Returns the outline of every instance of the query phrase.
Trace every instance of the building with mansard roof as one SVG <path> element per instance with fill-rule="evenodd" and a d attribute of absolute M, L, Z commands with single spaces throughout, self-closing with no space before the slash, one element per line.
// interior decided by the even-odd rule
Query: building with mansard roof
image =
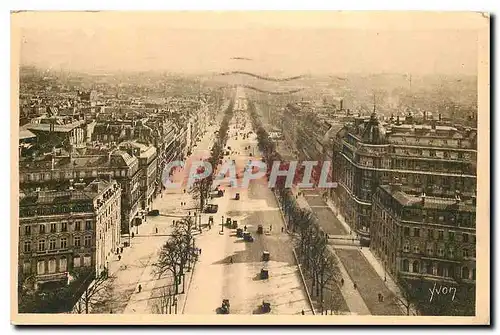
<path fill-rule="evenodd" d="M 402 122 L 399 116 L 385 124 L 378 120 L 374 113 L 369 119 L 359 118 L 344 127 L 338 132 L 334 142 L 335 159 L 334 177 L 340 185 L 335 194 L 335 200 L 339 203 L 341 210 L 349 225 L 368 242 L 370 238 L 371 206 L 371 198 L 378 186 L 388 184 L 395 176 L 401 181 L 403 191 L 413 194 L 419 194 L 423 191 L 430 196 L 447 197 L 454 197 L 456 191 L 461 191 L 464 197 L 470 197 L 475 194 L 476 184 L 477 135 L 476 129 L 443 125 L 438 120 L 428 119 L 417 125 L 410 114 Z"/>
<path fill-rule="evenodd" d="M 116 249 L 120 244 L 121 208 L 121 189 L 117 181 L 96 179 L 88 183 L 74 183 L 65 190 L 37 190 L 33 192 L 21 193 L 19 199 L 19 273 L 24 285 L 32 285 L 36 288 L 46 288 L 65 286 L 70 279 L 69 273 L 80 268 L 92 269 L 92 273 L 98 274 L 107 269 Z"/>

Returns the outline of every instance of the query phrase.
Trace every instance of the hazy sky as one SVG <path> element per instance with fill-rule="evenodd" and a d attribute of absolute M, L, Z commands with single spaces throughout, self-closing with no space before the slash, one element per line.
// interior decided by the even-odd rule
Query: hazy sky
<path fill-rule="evenodd" d="M 411 14 L 323 13 L 274 12 L 248 13 L 239 12 L 181 13 L 24 13 L 13 16 L 13 27 L 20 27 L 20 36 L 12 39 L 20 41 L 21 64 L 34 64 L 47 67 L 92 71 L 132 70 L 216 71 L 244 70 L 265 73 L 282 72 L 288 74 L 354 72 L 390 72 L 419 74 L 438 73 L 477 74 L 477 29 L 484 28 L 487 21 L 479 14 L 429 14 L 419 13 Z M 253 58 L 253 61 L 230 60 L 236 56 Z"/>

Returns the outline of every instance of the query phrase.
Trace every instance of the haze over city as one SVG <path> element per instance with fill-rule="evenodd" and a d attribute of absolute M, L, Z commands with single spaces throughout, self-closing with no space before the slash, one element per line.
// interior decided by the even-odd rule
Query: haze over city
<path fill-rule="evenodd" d="M 475 75 L 477 71 L 477 33 L 473 25 L 481 17 L 465 13 L 460 27 L 455 17 L 451 18 L 444 14 L 433 14 L 424 20 L 405 20 L 405 14 L 385 14 L 378 19 L 367 19 L 364 14 L 316 13 L 265 13 L 259 16 L 253 13 L 156 13 L 148 16 L 136 13 L 81 13 L 38 15 L 30 12 L 31 18 L 22 22 L 21 64 L 57 69 L 98 72 L 129 71 L 217 72 L 237 69 L 265 73 L 298 74 L 367 73 L 458 74 Z M 354 19 L 347 26 L 344 15 Z M 462 22 L 471 22 L 470 27 Z"/>

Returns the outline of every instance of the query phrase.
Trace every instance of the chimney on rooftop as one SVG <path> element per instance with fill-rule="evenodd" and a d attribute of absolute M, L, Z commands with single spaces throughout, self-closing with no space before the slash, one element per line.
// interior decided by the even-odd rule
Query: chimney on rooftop
<path fill-rule="evenodd" d="M 398 114 L 396 117 L 396 124 L 399 125 L 400 125 L 400 118 Z"/>
<path fill-rule="evenodd" d="M 440 123 L 442 120 L 442 114 L 440 113 L 439 112 L 438 116 Z"/>
<path fill-rule="evenodd" d="M 426 121 L 427 119 L 427 113 L 425 110 L 423 113 L 423 120 Z"/>
<path fill-rule="evenodd" d="M 341 99 L 340 102 L 340 110 L 343 110 L 343 99 Z"/>

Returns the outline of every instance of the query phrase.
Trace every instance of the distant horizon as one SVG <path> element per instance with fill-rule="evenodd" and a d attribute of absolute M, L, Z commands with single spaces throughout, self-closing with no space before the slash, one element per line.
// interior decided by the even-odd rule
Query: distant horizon
<path fill-rule="evenodd" d="M 108 70 L 100 70 L 73 69 L 61 67 L 56 68 L 49 66 L 44 66 L 34 63 L 23 63 L 19 65 L 19 69 L 31 67 L 41 71 L 63 72 L 71 74 L 83 74 L 93 76 L 127 74 L 144 74 L 148 73 L 157 74 L 168 74 L 181 76 L 185 75 L 189 76 L 198 75 L 212 75 L 215 73 L 220 74 L 220 71 L 211 70 L 187 71 L 164 69 L 159 69 L 155 70 L 151 69 L 147 70 L 122 69 Z M 385 75 L 389 76 L 393 75 L 405 77 L 410 75 L 414 78 L 431 77 L 470 77 L 477 78 L 477 74 L 467 73 L 441 73 L 437 72 L 431 73 L 419 73 L 415 74 L 406 72 L 356 72 L 335 72 L 309 73 L 297 74 L 297 76 L 301 75 L 306 78 L 310 76 L 317 77 L 342 76 L 344 75 L 363 76 L 370 76 Z M 266 75 L 279 72 L 278 70 L 274 72 L 269 72 L 255 73 L 261 75 Z"/>

